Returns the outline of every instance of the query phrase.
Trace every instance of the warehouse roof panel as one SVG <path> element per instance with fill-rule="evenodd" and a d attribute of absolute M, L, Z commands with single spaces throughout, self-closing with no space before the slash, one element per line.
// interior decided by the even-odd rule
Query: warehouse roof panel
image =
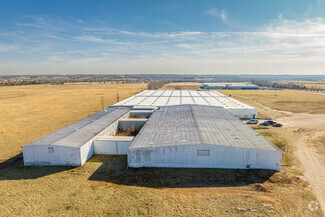
<path fill-rule="evenodd" d="M 277 147 L 263 137 L 241 121 L 225 109 L 213 106 L 187 105 L 177 106 L 163 107 L 153 113 L 139 133 L 132 142 L 129 148 L 148 148 L 166 146 L 193 145 L 204 144 L 248 148 L 267 150 L 279 150 Z"/>
<path fill-rule="evenodd" d="M 25 146 L 31 146 L 52 145 L 74 147 L 80 147 L 93 138 L 106 128 L 116 121 L 132 109 L 128 107 L 110 107 L 74 123 L 66 127 L 52 133 L 28 144 Z"/>
<path fill-rule="evenodd" d="M 242 103 L 230 97 L 213 90 L 211 91 L 184 90 L 147 90 L 136 95 L 122 101 L 114 105 L 117 106 L 134 106 L 138 105 L 143 106 L 164 106 L 179 105 L 194 104 L 216 106 L 220 106 L 228 108 L 235 108 L 254 109 L 252 107 Z"/>

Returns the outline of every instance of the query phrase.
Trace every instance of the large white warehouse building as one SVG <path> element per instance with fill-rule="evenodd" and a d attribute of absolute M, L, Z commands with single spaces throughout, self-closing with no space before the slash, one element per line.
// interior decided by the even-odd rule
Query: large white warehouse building
<path fill-rule="evenodd" d="M 253 90 L 260 89 L 260 87 L 249 82 L 222 82 L 218 83 L 203 83 L 202 88 L 205 89 L 225 89 L 242 90 Z"/>
<path fill-rule="evenodd" d="M 242 122 L 239 117 L 253 116 L 252 108 L 257 115 L 257 110 L 237 101 L 213 91 L 175 91 L 145 91 L 64 128 L 28 144 L 23 147 L 23 156 L 25 165 L 43 166 L 47 165 L 82 166 L 93 154 L 128 155 L 128 167 L 173 167 L 206 168 L 265 169 L 280 170 L 282 153 L 277 147 Z"/>

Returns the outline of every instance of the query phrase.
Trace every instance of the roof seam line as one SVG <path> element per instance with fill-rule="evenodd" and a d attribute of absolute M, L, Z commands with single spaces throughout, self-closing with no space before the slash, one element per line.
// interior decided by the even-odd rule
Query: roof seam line
<path fill-rule="evenodd" d="M 201 132 L 198 126 L 198 124 L 195 116 L 194 115 L 193 106 L 191 105 L 189 105 L 191 112 L 192 118 L 193 116 L 194 123 L 198 133 L 199 138 L 202 143 L 206 142 L 204 140 L 203 142 L 203 137 Z"/>

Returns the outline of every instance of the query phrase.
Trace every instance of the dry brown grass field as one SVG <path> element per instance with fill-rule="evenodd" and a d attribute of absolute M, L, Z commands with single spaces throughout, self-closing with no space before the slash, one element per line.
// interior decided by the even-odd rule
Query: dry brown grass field
<path fill-rule="evenodd" d="M 126 157 L 120 156 L 94 156 L 81 167 L 24 167 L 21 159 L 10 165 L 0 169 L 0 216 L 151 216 L 322 216 L 320 210 L 312 211 L 308 209 L 308 203 L 316 198 L 307 182 L 300 178 L 303 172 L 299 163 L 294 154 L 296 141 L 305 130 L 283 128 L 279 129 L 271 129 L 258 131 L 284 151 L 282 167 L 282 171 L 278 173 L 270 171 L 248 170 L 196 169 L 171 169 L 157 168 L 129 169 L 125 171 Z M 5 109 L 10 113 L 9 118 L 1 112 L 1 122 L 7 125 L 0 130 L 10 133 L 11 128 L 24 136 L 18 138 L 14 132 L 1 138 L 2 146 L 8 152 L 2 158 L 10 157 L 9 153 L 12 149 L 12 155 L 18 153 L 20 145 L 51 132 L 101 109 L 99 96 L 107 95 L 106 105 L 114 103 L 116 98 L 116 88 L 124 98 L 129 96 L 129 85 L 113 86 L 101 84 L 91 85 L 86 86 L 66 87 L 49 86 L 7 87 L 5 95 L 1 88 L 1 106 L 6 103 Z M 252 106 L 262 98 L 257 92 L 247 100 Z M 268 109 L 260 108 L 267 117 L 273 115 Z M 288 100 L 285 96 L 279 95 L 278 100 Z M 134 86 L 134 93 L 140 90 L 141 86 Z M 29 120 L 37 119 L 35 124 L 25 119 L 32 116 Z M 17 106 L 17 113 L 9 112 Z M 237 93 L 246 97 L 247 92 Z M 26 142 L 18 140 L 24 138 Z M 310 100 L 306 96 L 305 101 Z"/>
<path fill-rule="evenodd" d="M 253 103 L 252 100 L 262 104 L 263 105 L 277 110 L 298 113 L 323 114 L 325 114 L 325 96 L 318 94 L 313 94 L 301 92 L 282 90 L 217 90 L 226 95 L 230 95 L 234 98 L 247 103 Z"/>

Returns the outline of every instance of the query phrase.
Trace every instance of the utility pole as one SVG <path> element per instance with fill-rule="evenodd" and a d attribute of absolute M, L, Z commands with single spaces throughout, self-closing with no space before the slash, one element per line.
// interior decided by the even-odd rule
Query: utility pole
<path fill-rule="evenodd" d="M 117 91 L 117 98 L 116 96 L 117 102 L 118 104 L 119 100 L 119 93 Z"/>
<path fill-rule="evenodd" d="M 102 110 L 104 109 L 104 98 L 105 97 L 101 96 L 101 100 Z"/>

